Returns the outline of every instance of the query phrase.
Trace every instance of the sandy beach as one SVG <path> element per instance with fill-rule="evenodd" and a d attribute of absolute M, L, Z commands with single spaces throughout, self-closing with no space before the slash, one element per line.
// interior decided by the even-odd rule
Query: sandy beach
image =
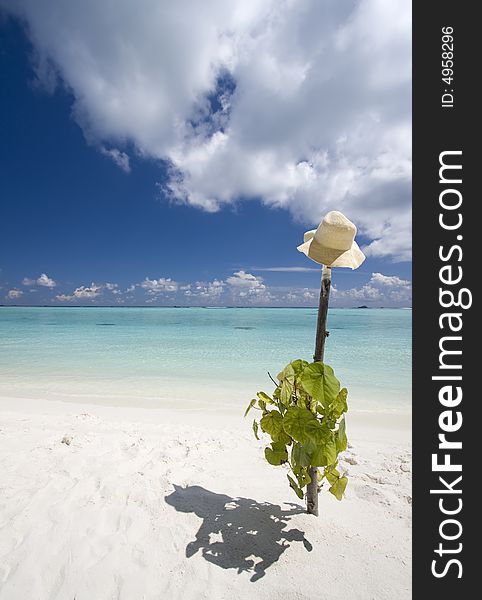
<path fill-rule="evenodd" d="M 249 420 L 232 407 L 224 412 L 199 410 L 193 405 L 182 410 L 125 408 L 3 397 L 0 401 L 0 468 L 2 474 L 0 500 L 0 600 L 96 600 L 211 599 L 333 599 L 342 596 L 351 600 L 394 600 L 410 598 L 411 522 L 411 477 L 410 422 L 409 415 L 349 413 L 348 430 L 350 445 L 340 464 L 350 477 L 345 499 L 340 503 L 322 489 L 319 519 L 304 513 L 303 505 L 288 487 L 283 467 L 273 468 L 264 461 L 263 443 L 253 439 Z"/>

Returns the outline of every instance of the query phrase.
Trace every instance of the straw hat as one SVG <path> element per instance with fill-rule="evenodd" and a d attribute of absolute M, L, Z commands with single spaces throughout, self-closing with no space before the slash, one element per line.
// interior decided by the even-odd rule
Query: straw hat
<path fill-rule="evenodd" d="M 365 256 L 354 239 L 357 232 L 356 226 L 339 211 L 330 211 L 325 216 L 316 230 L 307 231 L 304 235 L 304 243 L 296 248 L 317 263 L 330 267 L 347 267 L 355 270 L 364 262 Z"/>

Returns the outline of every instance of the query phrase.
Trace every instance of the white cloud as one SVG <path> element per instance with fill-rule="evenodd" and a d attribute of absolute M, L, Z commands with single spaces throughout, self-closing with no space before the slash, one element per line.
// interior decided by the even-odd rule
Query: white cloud
<path fill-rule="evenodd" d="M 15 288 L 10 290 L 9 290 L 6 296 L 6 298 L 12 300 L 20 298 L 23 294 L 23 291 Z"/>
<path fill-rule="evenodd" d="M 94 301 L 105 292 L 110 292 L 118 303 L 140 303 L 169 305 L 178 304 L 196 305 L 277 306 L 317 306 L 320 288 L 276 286 L 268 285 L 262 278 L 244 270 L 238 270 L 224 280 L 219 278 L 212 280 L 180 283 L 170 278 L 162 277 L 155 279 L 145 278 L 142 282 L 130 285 L 123 289 L 116 283 L 109 282 L 77 287 L 71 294 L 65 293 L 58 294 L 52 298 L 59 302 Z M 411 305 L 412 283 L 395 275 L 386 275 L 375 271 L 366 283 L 358 287 L 340 290 L 336 285 L 332 285 L 331 306 L 351 307 L 360 305 L 394 307 Z M 13 289 L 7 294 L 8 299 L 14 299 L 24 295 L 21 290 Z M 144 290 L 145 294 L 136 298 L 134 294 L 135 290 Z"/>
<path fill-rule="evenodd" d="M 226 279 L 226 283 L 230 285 L 230 286 L 248 288 L 257 288 L 263 286 L 262 279 L 244 271 L 245 270 L 241 270 L 236 272 L 231 276 Z"/>
<path fill-rule="evenodd" d="M 195 301 L 212 302 L 217 304 L 221 303 L 250 304 L 257 303 L 264 304 L 273 298 L 267 286 L 264 284 L 262 279 L 242 270 L 236 272 L 231 276 L 227 277 L 225 281 L 217 279 L 210 282 L 198 282 L 181 286 L 180 289 L 186 299 Z"/>
<path fill-rule="evenodd" d="M 83 286 L 76 288 L 73 293 L 74 297 L 82 299 L 87 298 L 87 299 L 94 298 L 100 295 L 102 287 L 93 283 L 92 283 L 90 287 Z"/>
<path fill-rule="evenodd" d="M 111 292 L 115 295 L 119 295 L 122 293 L 120 289 L 119 290 L 119 285 L 116 283 L 106 282 L 104 285 L 105 289 L 106 289 Z"/>
<path fill-rule="evenodd" d="M 55 300 L 57 300 L 61 302 L 66 302 L 70 301 L 74 299 L 74 296 L 72 295 L 63 294 L 59 294 L 55 296 Z"/>
<path fill-rule="evenodd" d="M 44 273 L 43 273 L 37 278 L 36 282 L 38 285 L 49 288 L 52 288 L 56 286 L 56 282 L 46 274 Z"/>
<path fill-rule="evenodd" d="M 37 279 L 32 279 L 25 277 L 22 281 L 22 285 L 27 286 L 37 285 L 49 288 L 53 288 L 57 285 L 55 281 L 46 274 L 42 273 Z"/>
<path fill-rule="evenodd" d="M 319 290 L 314 290 L 307 288 L 292 288 L 285 292 L 284 292 L 282 287 L 277 293 L 273 289 L 273 296 L 277 298 L 280 305 L 297 306 L 315 306 L 319 295 Z"/>
<path fill-rule="evenodd" d="M 263 282 L 263 279 L 242 270 L 236 272 L 225 280 L 230 288 L 232 301 L 238 301 L 251 303 L 255 302 L 260 303 L 268 303 L 273 297 L 270 291 Z"/>
<path fill-rule="evenodd" d="M 0 6 L 25 19 L 35 51 L 37 76 L 50 90 L 60 78 L 75 97 L 73 112 L 88 141 L 96 145 L 126 170 L 129 157 L 118 147 L 131 142 L 139 155 L 166 160 L 170 166 L 170 179 L 165 189 L 172 199 L 213 211 L 240 198 L 260 198 L 268 206 L 285 208 L 304 223 L 315 225 L 327 210 L 336 208 L 346 213 L 368 239 L 366 254 L 406 259 L 410 257 L 411 59 L 411 6 L 404 0 L 329 1 L 223 0 L 164 2 L 119 0 L 112 11 L 112 3 L 87 0 L 81 3 L 27 0 L 0 0 Z"/>
<path fill-rule="evenodd" d="M 380 273 L 372 273 L 370 281 L 358 288 L 353 288 L 346 290 L 339 290 L 336 286 L 332 286 L 332 292 L 335 303 L 341 306 L 351 306 L 355 303 L 376 306 L 411 306 L 412 294 L 412 286 L 410 281 L 402 279 L 396 276 L 387 276 Z"/>
<path fill-rule="evenodd" d="M 120 168 L 126 173 L 130 173 L 131 169 L 129 156 L 125 153 L 115 148 L 108 149 L 103 146 L 100 147 L 100 152 L 104 155 L 108 157 Z"/>
<path fill-rule="evenodd" d="M 102 292 L 102 288 L 103 286 L 92 283 L 90 287 L 83 286 L 77 287 L 71 295 L 63 294 L 56 295 L 55 298 L 57 300 L 63 302 L 81 299 L 81 300 L 90 299 L 94 299 L 99 296 Z"/>
<path fill-rule="evenodd" d="M 143 289 L 147 290 L 148 293 L 153 295 L 166 292 L 176 292 L 179 286 L 177 282 L 169 278 L 150 279 L 147 277 L 138 285 Z"/>
<path fill-rule="evenodd" d="M 210 282 L 197 282 L 193 284 L 189 284 L 180 287 L 186 297 L 198 297 L 202 299 L 209 299 L 215 301 L 221 297 L 225 289 L 225 282 L 217 279 Z"/>
<path fill-rule="evenodd" d="M 380 273 L 372 273 L 371 282 L 390 287 L 411 287 L 411 282 L 407 280 L 402 279 L 397 276 L 387 276 Z"/>

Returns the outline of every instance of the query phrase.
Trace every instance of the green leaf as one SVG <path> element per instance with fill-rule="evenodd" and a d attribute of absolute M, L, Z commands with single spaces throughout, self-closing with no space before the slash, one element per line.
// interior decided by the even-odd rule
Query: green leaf
<path fill-rule="evenodd" d="M 302 499 L 304 498 L 304 494 L 302 490 L 295 481 L 290 475 L 287 475 L 289 482 L 290 487 L 294 490 L 298 497 L 298 498 Z"/>
<path fill-rule="evenodd" d="M 292 460 L 291 465 L 291 469 L 293 473 L 297 476 L 300 474 L 303 468 L 302 466 Z"/>
<path fill-rule="evenodd" d="M 340 422 L 338 430 L 335 434 L 336 448 L 337 452 L 341 452 L 346 450 L 348 442 L 346 434 L 345 419 L 343 418 Z"/>
<path fill-rule="evenodd" d="M 244 414 L 244 417 L 246 417 L 249 412 L 253 407 L 257 401 L 256 399 L 252 399 L 249 404 Z"/>
<path fill-rule="evenodd" d="M 274 403 L 272 399 L 272 398 L 265 393 L 261 391 L 259 392 L 257 392 L 257 396 L 259 399 L 259 400 L 263 401 L 268 404 L 272 404 Z"/>
<path fill-rule="evenodd" d="M 286 380 L 293 384 L 295 379 L 295 371 L 291 363 L 289 363 L 283 370 L 283 371 L 279 373 L 277 377 L 279 381 L 284 381 Z"/>
<path fill-rule="evenodd" d="M 313 440 L 316 443 L 320 443 L 320 440 L 323 441 L 327 438 L 327 433 L 328 429 L 325 424 L 320 423 L 316 417 L 314 419 L 307 422 L 305 428 L 305 432 L 309 439 Z"/>
<path fill-rule="evenodd" d="M 308 468 L 304 468 L 302 469 L 301 469 L 300 473 L 297 477 L 298 483 L 301 489 L 302 488 L 304 487 L 311 482 L 311 478 L 308 472 Z"/>
<path fill-rule="evenodd" d="M 348 392 L 346 388 L 341 389 L 331 407 L 330 406 L 330 411 L 329 416 L 331 420 L 337 421 L 341 416 L 344 413 L 348 411 L 347 398 Z"/>
<path fill-rule="evenodd" d="M 328 467 L 326 468 L 325 469 L 325 476 L 329 483 L 332 485 L 340 478 L 340 474 L 338 470 L 334 467 Z"/>
<path fill-rule="evenodd" d="M 311 431 L 311 438 L 316 445 L 316 447 L 311 457 L 311 462 L 312 466 L 325 466 L 333 464 L 336 460 L 337 456 L 337 451 L 335 437 L 334 433 L 323 423 L 321 423 L 318 428 Z"/>
<path fill-rule="evenodd" d="M 258 435 L 258 424 L 256 420 L 254 420 L 252 426 L 254 434 L 257 440 L 259 440 L 260 439 Z"/>
<path fill-rule="evenodd" d="M 288 460 L 288 454 L 285 445 L 278 442 L 273 442 L 270 447 L 265 448 L 265 457 L 268 462 L 273 465 L 278 466 L 282 464 Z"/>
<path fill-rule="evenodd" d="M 311 457 L 311 453 L 309 451 L 305 446 L 298 442 L 293 445 L 291 456 L 292 456 L 292 462 L 300 466 L 305 467 L 310 466 Z"/>
<path fill-rule="evenodd" d="M 258 405 L 259 407 L 263 412 L 266 411 L 266 402 L 262 400 L 258 400 Z"/>
<path fill-rule="evenodd" d="M 327 409 L 335 400 L 340 390 L 340 384 L 338 380 L 335 376 L 332 368 L 320 362 L 315 362 L 306 366 L 301 377 L 301 384 L 304 390 L 311 396 L 319 401 Z"/>
<path fill-rule="evenodd" d="M 291 383 L 286 379 L 284 379 L 281 386 L 280 395 L 280 399 L 283 404 L 287 406 L 290 404 L 291 397 L 293 392 L 293 387 Z"/>
<path fill-rule="evenodd" d="M 347 477 L 344 476 L 340 478 L 329 488 L 329 492 L 333 494 L 339 501 L 341 501 L 344 493 L 347 486 L 348 481 Z"/>
<path fill-rule="evenodd" d="M 274 441 L 279 442 L 285 445 L 289 445 L 292 443 L 292 439 L 284 430 L 278 434 L 274 440 Z"/>
<path fill-rule="evenodd" d="M 275 442 L 280 434 L 284 433 L 283 424 L 283 417 L 277 410 L 273 410 L 268 412 L 261 418 L 260 423 L 261 429 L 272 437 Z"/>
<path fill-rule="evenodd" d="M 337 455 L 335 442 L 334 441 L 325 445 L 317 447 L 311 458 L 311 462 L 312 466 L 325 466 L 331 464 L 335 460 Z"/>
<path fill-rule="evenodd" d="M 314 416 L 308 409 L 295 406 L 288 408 L 283 420 L 284 431 L 295 440 L 302 443 L 308 439 L 307 429 L 311 430 L 315 427 L 320 425 Z"/>
<path fill-rule="evenodd" d="M 294 378 L 296 379 L 301 375 L 305 368 L 309 363 L 307 361 L 300 359 L 299 359 L 292 361 L 290 364 L 294 374 Z"/>

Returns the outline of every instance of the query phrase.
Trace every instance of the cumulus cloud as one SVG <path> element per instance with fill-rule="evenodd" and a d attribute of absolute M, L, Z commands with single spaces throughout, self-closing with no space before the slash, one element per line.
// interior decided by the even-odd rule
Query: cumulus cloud
<path fill-rule="evenodd" d="M 235 287 L 254 288 L 258 287 L 263 286 L 262 279 L 244 271 L 245 270 L 239 270 L 241 271 L 234 272 L 234 274 L 226 279 L 226 282 L 230 285 Z"/>
<path fill-rule="evenodd" d="M 331 1 L 215 0 L 162 3 L 151 0 L 68 3 L 57 0 L 18 0 L 14 3 L 0 0 L 0 6 L 25 21 L 33 47 L 37 78 L 50 89 L 60 81 L 74 94 L 73 114 L 88 140 L 127 171 L 128 157 L 120 148 L 127 143 L 133 144 L 138 155 L 165 160 L 169 166 L 169 179 L 162 188 L 173 201 L 187 203 L 211 212 L 242 198 L 258 198 L 268 206 L 285 208 L 305 224 L 317 224 L 326 210 L 339 209 L 359 225 L 360 232 L 367 238 L 366 254 L 404 260 L 410 258 L 411 58 L 411 6 L 403 0 Z"/>
<path fill-rule="evenodd" d="M 49 288 L 52 288 L 56 286 L 56 282 L 46 274 L 44 273 L 43 273 L 37 278 L 36 282 L 38 285 Z"/>
<path fill-rule="evenodd" d="M 42 273 L 39 277 L 35 279 L 31 279 L 26 277 L 22 280 L 22 285 L 27 286 L 39 285 L 43 287 L 52 288 L 56 287 L 56 282 L 46 274 Z"/>
<path fill-rule="evenodd" d="M 396 276 L 387 276 L 380 273 L 372 273 L 370 280 L 365 284 L 358 288 L 353 288 L 346 290 L 340 290 L 335 286 L 332 287 L 332 292 L 335 303 L 341 306 L 352 306 L 354 302 L 360 304 L 376 306 L 401 306 L 406 307 L 411 306 L 412 294 L 412 286 L 410 281 L 402 279 Z"/>
<path fill-rule="evenodd" d="M 119 290 L 119 285 L 116 283 L 106 282 L 104 285 L 105 289 L 111 292 L 115 295 L 118 295 L 122 293 L 120 289 Z"/>
<path fill-rule="evenodd" d="M 146 277 L 143 281 L 122 288 L 116 283 L 110 282 L 78 286 L 72 293 L 62 293 L 52 296 L 55 301 L 65 303 L 81 301 L 95 302 L 97 298 L 109 298 L 117 303 L 128 304 L 190 305 L 243 306 L 317 306 L 320 288 L 296 287 L 270 285 L 262 278 L 242 269 L 232 273 L 224 279 L 216 278 L 210 281 L 178 282 L 168 277 L 153 279 Z M 360 305 L 394 307 L 411 306 L 412 283 L 395 275 L 386 275 L 375 271 L 365 284 L 347 289 L 339 289 L 336 285 L 332 286 L 331 306 L 348 307 Z M 18 299 L 25 293 L 15 287 L 5 296 L 10 300 Z"/>
<path fill-rule="evenodd" d="M 243 270 L 235 272 L 231 276 L 226 279 L 226 283 L 230 288 L 231 296 L 233 300 L 237 299 L 241 301 L 265 303 L 269 302 L 272 298 L 271 292 L 263 282 L 263 279 Z"/>
<path fill-rule="evenodd" d="M 54 299 L 61 302 L 66 302 L 70 301 L 74 299 L 74 297 L 73 295 L 63 294 L 57 294 Z"/>
<path fill-rule="evenodd" d="M 103 146 L 100 147 L 100 152 L 104 155 L 108 157 L 120 168 L 125 172 L 128 173 L 131 171 L 130 165 L 130 161 L 129 156 L 125 153 L 115 148 L 108 149 Z"/>
<path fill-rule="evenodd" d="M 217 279 L 210 282 L 204 282 L 200 281 L 193 284 L 188 284 L 181 287 L 181 289 L 186 297 L 193 298 L 209 299 L 215 301 L 220 299 L 225 289 L 225 282 Z"/>
<path fill-rule="evenodd" d="M 411 287 L 411 282 L 407 280 L 402 279 L 397 276 L 387 276 L 380 273 L 372 273 L 371 282 L 384 286 L 393 287 Z"/>
<path fill-rule="evenodd" d="M 273 298 L 271 293 L 261 278 L 242 270 L 235 272 L 224 280 L 216 279 L 212 281 L 208 282 L 199 281 L 192 284 L 190 283 L 180 286 L 180 290 L 189 301 L 198 302 L 211 302 L 215 304 L 220 304 L 224 303 L 233 304 L 245 304 L 259 303 L 264 304 Z"/>
<path fill-rule="evenodd" d="M 360 231 L 375 243 L 368 244 L 367 254 L 407 259 L 410 253 L 410 48 L 410 9 L 406 3 L 365 0 L 356 4 L 317 2 L 284 4 L 273 23 L 265 27 L 239 59 L 233 72 L 237 87 L 232 95 L 229 124 L 209 137 L 203 134 L 187 136 L 174 152 L 174 167 L 169 185 L 173 196 L 211 210 L 237 196 L 262 198 L 267 205 L 288 208 L 299 220 L 316 224 L 327 210 L 336 208 L 343 211 L 360 226 Z"/>
<path fill-rule="evenodd" d="M 6 298 L 10 300 L 14 300 L 19 298 L 23 295 L 23 291 L 15 288 L 10 290 L 9 290 L 6 296 Z"/>
<path fill-rule="evenodd" d="M 179 284 L 175 281 L 169 278 L 150 279 L 147 277 L 138 285 L 142 288 L 146 290 L 149 294 L 154 295 L 166 292 L 175 292 L 178 290 Z"/>
<path fill-rule="evenodd" d="M 283 305 L 300 306 L 313 306 L 315 305 L 319 295 L 319 291 L 305 288 L 296 289 L 291 289 L 284 293 L 278 293 L 277 297 L 279 302 Z"/>
<path fill-rule="evenodd" d="M 55 295 L 55 299 L 59 301 L 64 302 L 75 300 L 95 299 L 97 297 L 102 293 L 102 286 L 92 283 L 89 287 L 81 286 L 75 289 L 71 295 L 63 294 Z"/>
<path fill-rule="evenodd" d="M 75 298 L 94 298 L 100 295 L 102 287 L 93 283 L 92 283 L 90 287 L 83 286 L 76 288 L 73 294 Z"/>

